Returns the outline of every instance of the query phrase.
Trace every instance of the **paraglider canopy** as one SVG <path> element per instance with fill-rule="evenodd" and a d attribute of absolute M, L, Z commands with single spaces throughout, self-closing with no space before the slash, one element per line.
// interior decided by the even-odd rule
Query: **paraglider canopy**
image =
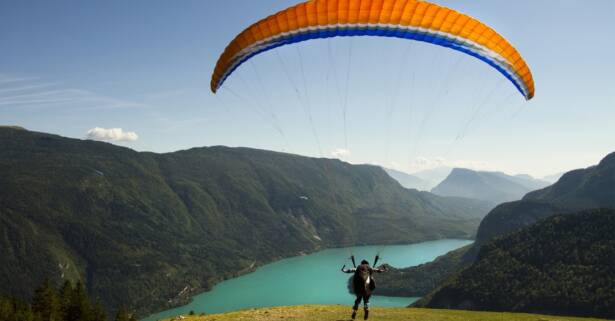
<path fill-rule="evenodd" d="M 502 36 L 492 28 L 476 19 L 448 8 L 424 1 L 412 0 L 311 0 L 285 9 L 255 23 L 247 28 L 232 40 L 220 57 L 211 78 L 211 90 L 215 93 L 235 69 L 255 55 L 282 46 L 313 39 L 346 36 L 368 36 L 391 37 L 425 42 L 453 49 L 480 59 L 497 70 L 507 78 L 528 101 L 534 96 L 534 83 L 531 71 L 517 50 Z"/>

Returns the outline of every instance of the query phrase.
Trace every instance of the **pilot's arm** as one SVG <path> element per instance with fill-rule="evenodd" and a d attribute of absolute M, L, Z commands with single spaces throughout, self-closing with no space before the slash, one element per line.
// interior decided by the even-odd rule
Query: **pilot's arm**
<path fill-rule="evenodd" d="M 342 272 L 347 273 L 355 273 L 356 269 L 355 268 L 349 269 L 345 269 L 345 265 L 344 265 L 341 270 Z"/>

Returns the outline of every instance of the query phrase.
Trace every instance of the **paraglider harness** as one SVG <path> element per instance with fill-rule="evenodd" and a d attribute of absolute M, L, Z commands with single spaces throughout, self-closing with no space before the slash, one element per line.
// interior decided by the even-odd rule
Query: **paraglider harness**
<path fill-rule="evenodd" d="M 356 312 L 361 301 L 364 301 L 364 308 L 365 312 L 364 319 L 367 319 L 369 314 L 369 299 L 376 286 L 375 281 L 372 276 L 373 271 L 382 272 L 385 271 L 369 267 L 369 262 L 363 260 L 358 268 L 353 254 L 350 258 L 351 259 L 354 269 L 350 269 L 346 270 L 344 265 L 341 270 L 345 273 L 354 273 L 352 277 L 349 280 L 349 288 L 353 291 L 351 291 L 356 297 L 353 307 L 352 319 L 356 317 Z M 375 267 L 379 259 L 379 255 L 376 255 L 373 266 Z"/>
<path fill-rule="evenodd" d="M 374 262 L 372 266 L 375 268 L 379 260 L 379 256 L 378 253 L 375 257 Z M 350 258 L 353 264 L 353 266 L 355 269 L 357 268 L 354 255 L 350 255 L 352 256 Z M 342 268 L 342 271 L 345 267 L 345 264 Z"/>
<path fill-rule="evenodd" d="M 353 293 L 357 295 L 364 291 L 358 291 L 358 289 L 362 288 L 366 291 L 369 296 L 375 288 L 376 284 L 374 279 L 372 275 L 372 272 L 368 265 L 369 263 L 366 261 L 357 267 L 354 255 L 351 255 L 350 259 L 351 259 L 354 269 L 354 275 L 350 278 L 349 282 L 352 286 L 350 287 Z M 375 268 L 380 258 L 379 255 L 376 255 L 372 266 Z M 344 270 L 345 268 L 345 264 L 342 268 L 342 271 L 348 273 Z"/>
<path fill-rule="evenodd" d="M 374 262 L 372 266 L 375 267 L 376 267 L 379 260 L 379 255 L 378 253 L 375 257 Z M 350 258 L 353 264 L 353 266 L 355 269 L 357 268 L 354 255 L 350 255 L 352 256 Z M 345 268 L 345 265 L 344 266 Z"/>

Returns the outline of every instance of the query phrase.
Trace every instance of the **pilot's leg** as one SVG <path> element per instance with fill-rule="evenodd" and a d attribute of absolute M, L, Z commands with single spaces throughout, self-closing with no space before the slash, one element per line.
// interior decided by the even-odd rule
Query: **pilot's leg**
<path fill-rule="evenodd" d="M 352 309 L 353 310 L 352 315 L 352 319 L 355 319 L 358 308 L 360 303 L 361 303 L 362 297 L 359 295 L 357 295 L 354 305 Z"/>
<path fill-rule="evenodd" d="M 369 316 L 369 300 L 371 295 L 365 295 L 363 299 L 364 303 L 364 320 L 367 320 Z"/>

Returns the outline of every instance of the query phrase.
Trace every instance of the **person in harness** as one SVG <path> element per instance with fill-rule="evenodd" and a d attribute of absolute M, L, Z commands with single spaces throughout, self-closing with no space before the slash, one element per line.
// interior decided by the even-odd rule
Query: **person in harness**
<path fill-rule="evenodd" d="M 345 264 L 342 268 L 341 271 L 345 273 L 354 273 L 352 280 L 352 288 L 356 298 L 355 302 L 353 306 L 352 319 L 355 319 L 359 305 L 363 300 L 364 306 L 364 320 L 367 320 L 369 315 L 369 299 L 376 287 L 376 283 L 373 274 L 378 273 L 387 272 L 388 270 L 385 265 L 384 269 L 372 268 L 367 260 L 362 260 L 360 265 L 357 267 L 354 262 L 354 255 L 351 258 L 355 268 L 349 269 L 345 269 Z M 379 258 L 377 255 L 373 265 L 376 265 Z"/>

